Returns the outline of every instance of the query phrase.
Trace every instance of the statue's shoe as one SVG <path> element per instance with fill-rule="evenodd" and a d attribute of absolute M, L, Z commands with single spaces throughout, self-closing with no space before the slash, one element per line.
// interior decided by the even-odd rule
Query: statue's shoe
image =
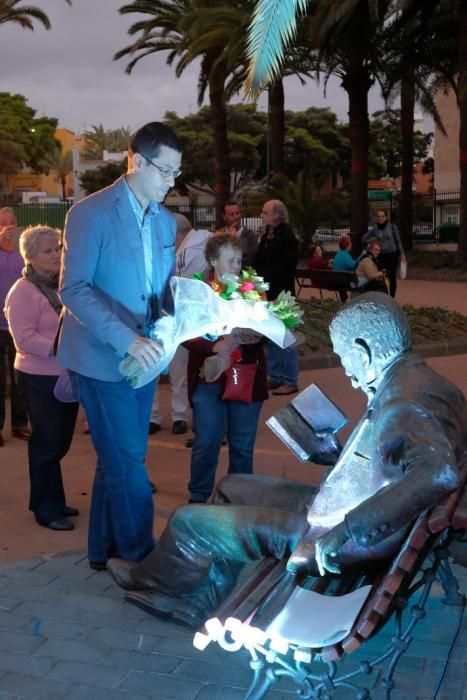
<path fill-rule="evenodd" d="M 138 564 L 135 562 L 126 560 L 119 558 L 111 558 L 107 561 L 106 566 L 107 570 L 118 585 L 125 590 L 142 590 L 143 588 L 139 586 L 133 579 L 130 571 Z"/>
<path fill-rule="evenodd" d="M 126 601 L 155 617 L 168 620 L 169 619 L 182 624 L 191 628 L 199 628 L 206 619 L 206 615 L 200 607 L 194 603 L 184 599 L 168 596 L 158 591 L 128 591 L 125 596 Z"/>

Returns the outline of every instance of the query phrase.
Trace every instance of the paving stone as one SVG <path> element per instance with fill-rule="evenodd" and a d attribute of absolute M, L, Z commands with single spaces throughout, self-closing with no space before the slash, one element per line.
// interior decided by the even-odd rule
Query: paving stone
<path fill-rule="evenodd" d="M 119 650 L 109 652 L 100 662 L 101 666 L 120 667 L 129 670 L 142 670 L 157 673 L 171 673 L 181 664 L 181 659 L 155 653 L 145 653 L 137 651 Z"/>
<path fill-rule="evenodd" d="M 169 676 L 139 671 L 132 671 L 120 686 L 120 688 L 145 695 L 158 700 L 194 700 L 204 684 L 180 679 Z"/>
<path fill-rule="evenodd" d="M 121 632 L 117 633 L 113 630 L 102 628 L 100 629 L 95 629 L 88 635 L 88 641 L 98 647 L 102 646 L 113 649 L 118 648 L 122 649 L 135 650 L 146 652 L 156 651 L 162 638 L 146 634 L 139 634 L 132 632 Z"/>
<path fill-rule="evenodd" d="M 9 693 L 20 698 L 30 698 L 33 700 L 37 700 L 45 694 L 47 698 L 55 691 L 62 692 L 65 688 L 64 684 L 56 680 L 33 676 L 9 672 L 4 674 L 0 679 L 0 692 Z"/>
<path fill-rule="evenodd" d="M 64 575 L 56 578 L 49 584 L 48 589 L 54 591 L 56 596 L 58 592 L 71 592 L 80 593 L 86 595 L 99 595 L 105 592 L 109 586 L 108 580 L 91 575 L 85 579 L 77 579 L 70 576 Z"/>
<path fill-rule="evenodd" d="M 47 586 L 50 582 L 56 578 L 57 574 L 54 572 L 49 572 L 44 569 L 43 571 L 39 572 L 34 571 L 33 578 L 31 573 L 31 580 L 33 580 L 35 586 Z M 25 576 L 25 572 L 21 570 L 15 569 L 6 569 L 2 567 L 1 571 L 7 578 L 12 579 L 19 579 L 24 582 Z"/>
<path fill-rule="evenodd" d="M 41 619 L 49 619 L 79 621 L 81 611 L 75 606 L 68 605 L 59 601 L 54 605 L 37 601 L 27 600 L 14 609 L 21 615 L 29 615 L 29 616 Z"/>
<path fill-rule="evenodd" d="M 39 637 L 48 638 L 60 638 L 67 639 L 84 640 L 94 628 L 90 625 L 86 625 L 75 622 L 63 622 L 59 620 L 43 620 L 35 618 L 31 621 L 30 626 L 34 629 L 34 633 Z"/>
<path fill-rule="evenodd" d="M 91 625 L 97 628 L 107 628 L 112 630 L 125 632 L 134 630 L 138 622 L 138 620 L 134 618 L 129 618 L 120 613 L 116 614 L 106 613 L 100 613 L 89 610 L 79 610 L 76 619 L 82 623 Z"/>
<path fill-rule="evenodd" d="M 12 651 L 3 651 L 0 655 L 0 672 L 6 672 L 8 671 L 25 674 L 41 676 L 45 676 L 50 669 L 55 664 L 55 659 L 34 656 L 24 653 Z"/>
<path fill-rule="evenodd" d="M 15 607 L 13 610 L 2 610 L 0 607 L 0 629 L 10 629 L 19 630 L 23 629 L 31 624 L 31 615 L 20 615 Z"/>
<path fill-rule="evenodd" d="M 49 657 L 62 660 L 81 661 L 95 661 L 99 660 L 105 655 L 105 651 L 89 644 L 88 642 L 83 642 L 58 639 L 48 639 L 40 646 L 36 653 L 37 656 Z"/>
<path fill-rule="evenodd" d="M 11 630 L 3 630 L 0 634 L 0 650 L 11 650 L 32 653 L 36 651 L 43 643 L 44 640 L 34 635 L 32 630 L 22 632 L 18 632 Z"/>
<path fill-rule="evenodd" d="M 57 590 L 52 589 L 53 583 L 61 579 L 57 578 L 45 587 L 39 587 L 31 584 L 31 582 L 27 579 L 20 582 L 12 581 L 10 579 L 10 585 L 8 588 L 4 588 L 0 600 L 0 606 L 3 606 L 3 595 L 19 598 L 17 604 L 18 604 L 25 600 L 31 600 L 48 603 L 59 602 L 60 597 L 57 594 Z"/>
<path fill-rule="evenodd" d="M 227 668 L 225 664 L 216 664 L 207 662 L 199 663 L 200 661 L 184 660 L 177 668 L 173 675 L 193 680 L 221 685 L 226 682 L 226 672 Z M 238 688 L 247 688 L 251 682 L 253 676 L 252 672 L 248 667 L 243 670 L 237 668 L 229 679 L 229 685 Z"/>
<path fill-rule="evenodd" d="M 48 672 L 47 676 L 56 680 L 80 683 L 84 683 L 89 686 L 101 688 L 110 688 L 121 681 L 127 672 L 124 668 L 114 668 L 82 662 L 74 661 L 60 661 Z"/>
<path fill-rule="evenodd" d="M 103 689 L 101 688 L 94 689 L 88 686 L 82 685 L 73 689 L 73 691 L 67 696 L 66 700 L 147 700 L 150 696 L 140 693 L 134 693 L 116 690 Z"/>
<path fill-rule="evenodd" d="M 80 592 L 70 591 L 61 596 L 61 601 L 66 604 L 80 608 L 104 613 L 112 613 L 118 610 L 121 606 L 118 601 L 116 601 L 108 597 L 82 593 Z"/>
<path fill-rule="evenodd" d="M 0 611 L 10 611 L 17 607 L 25 599 L 21 596 L 16 597 L 9 595 L 9 587 L 6 591 L 2 590 L 2 593 L 0 599 Z"/>

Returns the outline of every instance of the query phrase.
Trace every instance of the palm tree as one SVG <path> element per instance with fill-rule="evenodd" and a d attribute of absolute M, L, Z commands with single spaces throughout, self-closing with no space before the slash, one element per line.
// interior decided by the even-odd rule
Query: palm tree
<path fill-rule="evenodd" d="M 62 195 L 63 202 L 67 199 L 66 186 L 67 175 L 73 171 L 73 162 L 72 151 L 70 150 L 63 153 L 58 151 L 50 161 L 50 167 L 57 175 L 61 183 Z"/>
<path fill-rule="evenodd" d="M 459 1 L 458 28 L 458 99 L 460 114 L 460 133 L 459 137 L 460 155 L 460 231 L 458 251 L 458 256 L 459 260 L 463 265 L 467 265 L 467 7 L 465 2 Z"/>
<path fill-rule="evenodd" d="M 176 59 L 175 73 L 178 78 L 190 63 L 197 58 L 201 58 L 201 66 L 198 84 L 198 103 L 202 103 L 207 88 L 210 102 L 215 151 L 216 201 L 216 217 L 220 223 L 223 202 L 229 197 L 230 183 L 229 153 L 226 122 L 226 61 L 222 54 L 224 47 L 217 42 L 196 43 L 192 24 L 198 21 L 198 13 L 204 10 L 205 3 L 197 4 L 196 0 L 134 0 L 131 4 L 120 7 L 120 14 L 143 13 L 151 18 L 139 21 L 130 26 L 128 32 L 131 36 L 141 33 L 140 38 L 114 55 L 115 60 L 127 56 L 132 57 L 126 68 L 126 72 L 131 73 L 137 62 L 147 56 L 160 51 L 167 52 L 167 64 L 172 65 Z"/>
<path fill-rule="evenodd" d="M 46 14 L 38 8 L 33 6 L 19 6 L 23 0 L 0 0 L 0 23 L 12 22 L 18 24 L 24 29 L 34 30 L 33 20 L 37 21 L 43 25 L 45 29 L 49 30 L 51 26 L 50 20 Z M 64 0 L 69 4 L 71 5 L 71 0 Z"/>
<path fill-rule="evenodd" d="M 416 101 L 420 104 L 425 112 L 429 113 L 443 133 L 444 128 L 435 104 L 434 97 L 438 91 L 448 84 L 453 85 L 455 49 L 455 31 L 453 17 L 437 0 L 427 0 L 422 7 L 410 8 L 405 0 L 403 0 L 386 32 L 384 53 L 386 57 L 386 65 L 383 92 L 390 101 L 395 93 L 400 95 L 401 113 L 400 127 L 402 148 L 401 189 L 399 204 L 399 224 L 405 247 L 410 249 L 412 245 L 414 132 L 414 114 Z"/>
<path fill-rule="evenodd" d="M 390 0 L 258 0 L 249 39 L 249 54 L 252 60 L 246 89 L 258 90 L 264 82 L 269 82 L 279 71 L 285 45 L 292 43 L 296 30 L 296 12 L 304 13 L 310 5 L 310 35 L 312 44 L 317 50 L 318 71 L 324 73 L 326 83 L 331 73 L 339 77 L 349 99 L 349 133 L 352 151 L 351 200 L 351 217 L 355 249 L 359 249 L 361 236 L 367 230 L 368 216 L 367 193 L 369 136 L 368 91 L 382 71 L 383 59 L 377 40 L 392 4 Z"/>

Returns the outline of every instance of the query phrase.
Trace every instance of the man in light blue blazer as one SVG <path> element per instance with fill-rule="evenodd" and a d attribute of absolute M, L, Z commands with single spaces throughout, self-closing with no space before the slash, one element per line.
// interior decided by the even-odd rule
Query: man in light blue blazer
<path fill-rule="evenodd" d="M 127 174 L 108 187 L 86 198 L 72 207 L 66 220 L 60 290 L 64 313 L 57 354 L 60 363 L 69 370 L 74 392 L 84 408 L 98 460 L 93 488 L 88 537 L 88 557 L 92 568 L 103 569 L 109 557 L 118 556 L 135 561 L 143 559 L 153 548 L 153 507 L 151 491 L 144 462 L 154 382 L 135 390 L 119 371 L 119 363 L 128 354 L 135 358 L 146 368 L 155 363 L 163 352 L 159 344 L 147 337 L 150 324 L 171 308 L 169 281 L 175 270 L 175 218 L 161 204 L 180 172 L 182 146 L 174 132 L 161 122 L 151 122 L 135 132 L 130 143 Z"/>

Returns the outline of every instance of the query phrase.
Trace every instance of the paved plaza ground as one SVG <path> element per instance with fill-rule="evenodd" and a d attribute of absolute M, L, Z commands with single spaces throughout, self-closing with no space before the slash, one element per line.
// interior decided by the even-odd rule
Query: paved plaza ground
<path fill-rule="evenodd" d="M 0 698 L 23 698 L 53 700 L 133 700 L 146 698 L 200 700 L 242 698 L 250 679 L 246 656 L 228 654 L 211 645 L 203 654 L 193 648 L 191 631 L 152 618 L 123 602 L 123 595 L 106 572 L 90 572 L 85 555 L 87 523 L 95 454 L 89 437 L 77 431 L 71 451 L 62 464 L 68 503 L 81 509 L 74 532 L 54 532 L 36 525 L 27 509 L 28 486 L 26 444 L 10 438 L 8 426 L 4 434 L 6 442 L 0 453 L 3 481 L 0 493 Z M 393 700 L 427 700 L 431 698 L 459 617 L 459 608 L 443 606 L 439 588 L 435 587 L 429 602 L 430 614 L 416 630 L 415 638 L 397 674 L 398 690 Z M 170 431 L 170 388 L 163 384 L 160 389 L 164 419 L 162 431 L 149 439 L 148 469 L 159 490 L 156 496 L 156 532 L 160 532 L 173 508 L 186 501 L 190 451 L 184 446 L 185 436 L 173 436 Z M 321 469 L 297 461 L 265 426 L 263 422 L 287 401 L 283 398 L 273 397 L 264 404 L 257 442 L 255 468 L 260 473 L 319 483 Z M 350 424 L 341 437 L 346 436 L 365 406 L 364 396 L 352 389 L 341 368 L 303 371 L 300 377 L 301 389 L 315 381 L 349 416 Z M 467 315 L 467 285 L 460 284 L 403 281 L 397 298 L 403 303 L 444 306 Z M 467 700 L 467 624 L 465 620 L 437 700 Z M 430 358 L 430 365 L 456 383 L 467 394 L 467 354 Z M 270 699 L 295 697 L 290 685 L 279 685 Z M 467 592 L 467 570 L 458 570 L 463 592 Z M 222 449 L 219 477 L 225 472 L 227 451 Z M 346 664 L 355 666 L 363 656 L 350 655 Z M 374 690 L 371 698 L 383 700 L 382 690 Z M 372 645 L 381 645 L 384 640 L 381 636 Z M 350 697 L 345 692 L 337 698 Z"/>

